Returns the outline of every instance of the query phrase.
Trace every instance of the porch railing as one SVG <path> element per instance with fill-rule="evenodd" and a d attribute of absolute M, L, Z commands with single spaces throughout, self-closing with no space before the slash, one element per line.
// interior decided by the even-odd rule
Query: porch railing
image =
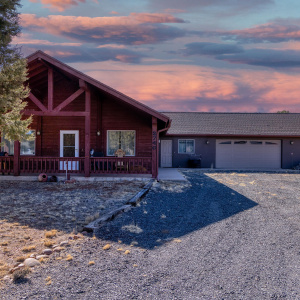
<path fill-rule="evenodd" d="M 101 174 L 108 173 L 113 174 L 117 173 L 144 174 L 151 174 L 152 161 L 151 157 L 125 157 L 121 158 L 109 157 L 99 157 L 95 158 L 90 158 L 91 163 L 91 167 L 90 172 L 93 174 Z"/>
<path fill-rule="evenodd" d="M 66 158 L 62 157 L 58 158 L 48 157 L 24 157 L 20 156 L 20 173 L 66 173 L 66 171 L 72 173 L 84 173 L 84 158 L 69 158 L 71 157 Z"/>
<path fill-rule="evenodd" d="M 74 157 L 70 158 L 58 157 L 57 158 L 51 157 L 36 157 L 20 156 L 19 163 L 19 169 L 21 174 L 28 174 L 33 173 L 37 174 L 42 173 L 52 174 L 61 173 L 71 173 L 84 174 L 85 157 Z M 90 174 L 151 174 L 152 168 L 152 161 L 151 157 L 126 157 L 122 158 L 110 157 L 92 157 L 89 159 L 90 163 Z M 10 156 L 8 157 L 0 157 L 0 174 L 14 174 L 14 158 Z"/>
<path fill-rule="evenodd" d="M 1 156 L 0 159 L 0 174 L 13 174 L 13 157 L 9 156 Z"/>

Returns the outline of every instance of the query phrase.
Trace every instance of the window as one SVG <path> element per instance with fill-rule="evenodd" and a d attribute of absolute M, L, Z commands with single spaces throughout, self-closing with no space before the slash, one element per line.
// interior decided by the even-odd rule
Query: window
<path fill-rule="evenodd" d="M 114 156 L 116 150 L 121 149 L 125 151 L 127 157 L 128 156 L 135 156 L 135 131 L 133 130 L 122 130 L 116 131 L 112 130 L 108 130 L 107 133 L 107 155 L 110 156 Z"/>
<path fill-rule="evenodd" d="M 261 145 L 264 144 L 260 141 L 250 141 L 250 144 L 257 145 Z"/>
<path fill-rule="evenodd" d="M 226 144 L 231 145 L 231 141 L 223 141 L 225 142 L 221 142 L 218 144 L 223 144 L 228 145 Z"/>
<path fill-rule="evenodd" d="M 35 139 L 33 140 L 28 141 L 26 140 L 21 140 L 20 145 L 20 155 L 35 155 Z M 1 147 L 1 151 L 6 152 L 10 155 L 13 155 L 14 153 L 14 141 L 10 141 L 6 139 L 5 140 L 5 136 L 3 136 L 2 141 L 5 144 Z M 29 135 L 33 134 L 35 137 L 35 130 L 31 130 L 26 133 Z"/>
<path fill-rule="evenodd" d="M 234 144 L 247 144 L 247 141 L 235 141 Z"/>
<path fill-rule="evenodd" d="M 186 139 L 188 140 L 179 140 L 178 143 L 178 153 L 185 154 L 194 154 L 195 150 L 194 148 L 195 142 L 194 140 L 190 140 Z"/>

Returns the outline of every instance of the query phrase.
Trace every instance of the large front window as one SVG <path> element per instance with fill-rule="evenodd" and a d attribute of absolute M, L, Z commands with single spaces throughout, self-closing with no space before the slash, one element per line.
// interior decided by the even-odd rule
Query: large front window
<path fill-rule="evenodd" d="M 20 155 L 35 155 L 35 138 L 34 140 L 27 141 L 29 140 L 21 140 L 20 145 Z M 6 152 L 10 155 L 13 155 L 14 153 L 14 142 L 9 140 L 5 139 L 5 134 L 2 138 L 2 142 L 5 144 L 1 147 L 1 151 Z M 29 135 L 33 134 L 35 137 L 35 130 L 31 130 L 26 133 Z"/>
<path fill-rule="evenodd" d="M 107 133 L 107 155 L 110 156 L 114 156 L 116 151 L 116 150 L 120 149 L 124 150 L 126 154 L 124 155 L 129 156 L 135 156 L 135 131 L 133 130 L 121 130 L 117 131 L 113 130 L 108 130 Z"/>

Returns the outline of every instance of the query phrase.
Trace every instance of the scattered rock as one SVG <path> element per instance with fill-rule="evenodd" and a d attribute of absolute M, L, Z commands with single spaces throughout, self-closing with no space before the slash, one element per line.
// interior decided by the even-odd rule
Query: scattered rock
<path fill-rule="evenodd" d="M 50 255 L 54 252 L 50 249 L 45 249 L 41 252 L 46 255 Z"/>
<path fill-rule="evenodd" d="M 12 278 L 8 275 L 5 276 L 1 279 L 4 281 L 12 281 Z"/>
<path fill-rule="evenodd" d="M 30 258 L 36 258 L 36 254 L 32 254 L 31 253 Z"/>
<path fill-rule="evenodd" d="M 24 265 L 29 267 L 33 267 L 41 264 L 40 263 L 38 260 L 37 260 L 33 258 L 28 258 L 24 261 Z"/>
<path fill-rule="evenodd" d="M 63 247 L 67 246 L 71 246 L 70 245 L 69 241 L 62 241 L 60 244 L 60 246 L 65 246 Z"/>
<path fill-rule="evenodd" d="M 39 260 L 43 258 L 49 258 L 49 255 L 39 255 L 35 257 L 37 258 L 35 259 Z"/>
<path fill-rule="evenodd" d="M 55 247 L 53 250 L 53 252 L 60 252 L 64 249 L 62 247 L 58 246 L 59 247 Z"/>

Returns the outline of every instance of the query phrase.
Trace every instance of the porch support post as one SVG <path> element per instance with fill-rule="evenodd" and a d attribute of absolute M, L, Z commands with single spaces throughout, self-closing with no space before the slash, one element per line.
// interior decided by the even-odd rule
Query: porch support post
<path fill-rule="evenodd" d="M 157 118 L 153 116 L 152 117 L 152 178 L 157 178 L 158 174 L 157 165 Z"/>
<path fill-rule="evenodd" d="M 19 141 L 15 141 L 14 144 L 14 176 L 19 176 L 20 174 L 20 143 Z"/>
<path fill-rule="evenodd" d="M 88 87 L 85 92 L 85 112 L 87 113 L 85 117 L 85 156 L 84 169 L 85 177 L 90 177 L 90 132 L 91 126 L 90 122 L 91 122 L 90 116 L 91 106 L 91 95 L 90 90 Z"/>
<path fill-rule="evenodd" d="M 49 68 L 48 71 L 48 110 L 51 111 L 53 110 L 53 69 Z"/>

